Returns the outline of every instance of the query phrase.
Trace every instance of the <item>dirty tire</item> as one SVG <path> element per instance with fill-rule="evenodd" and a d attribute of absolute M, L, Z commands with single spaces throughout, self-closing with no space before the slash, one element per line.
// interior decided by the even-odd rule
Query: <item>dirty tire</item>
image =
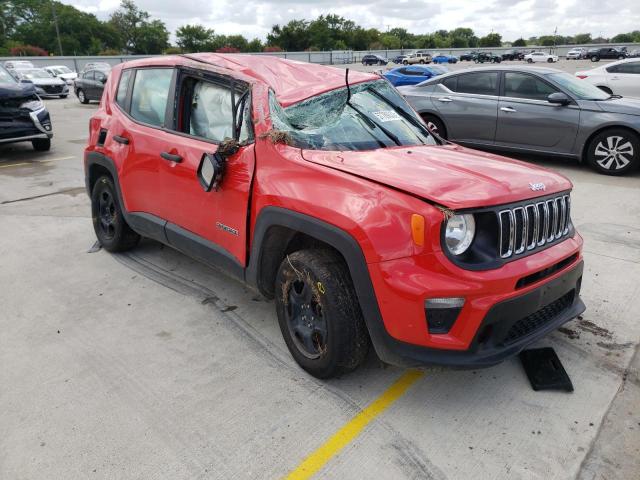
<path fill-rule="evenodd" d="M 586 155 L 588 164 L 598 172 L 603 174 L 617 176 L 626 174 L 640 167 L 640 137 L 627 129 L 611 128 L 598 133 L 590 142 Z"/>
<path fill-rule="evenodd" d="M 49 151 L 51 147 L 51 139 L 47 138 L 45 139 L 36 139 L 32 140 L 32 145 L 35 151 Z"/>
<path fill-rule="evenodd" d="M 110 252 L 121 252 L 132 248 L 140 241 L 140 236 L 132 230 L 126 222 L 119 203 L 116 190 L 112 179 L 107 176 L 101 176 L 96 182 L 93 188 L 91 196 L 92 219 L 96 236 L 98 240 L 104 249 Z"/>
<path fill-rule="evenodd" d="M 291 354 L 298 364 L 309 373 L 318 378 L 331 378 L 356 369 L 365 358 L 369 348 L 369 339 L 361 311 L 348 269 L 340 256 L 330 250 L 301 250 L 290 254 L 281 263 L 276 277 L 275 292 L 276 310 L 281 331 Z"/>

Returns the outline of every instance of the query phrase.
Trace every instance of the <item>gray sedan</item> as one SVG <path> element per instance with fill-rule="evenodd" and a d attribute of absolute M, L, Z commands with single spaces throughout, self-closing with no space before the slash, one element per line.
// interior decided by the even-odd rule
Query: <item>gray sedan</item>
<path fill-rule="evenodd" d="M 640 100 L 610 95 L 588 83 L 555 69 L 530 67 L 494 67 L 461 70 L 436 77 L 414 86 L 398 87 L 400 92 L 423 118 L 429 127 L 442 137 L 469 146 L 507 151 L 536 153 L 572 157 L 587 163 L 601 173 L 612 175 L 625 174 L 640 166 Z"/>

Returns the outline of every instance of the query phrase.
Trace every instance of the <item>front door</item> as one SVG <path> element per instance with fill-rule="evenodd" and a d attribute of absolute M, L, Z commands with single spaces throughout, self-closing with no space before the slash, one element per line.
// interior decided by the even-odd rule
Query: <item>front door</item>
<path fill-rule="evenodd" d="M 246 263 L 247 215 L 250 189 L 255 165 L 254 147 L 250 122 L 250 98 L 247 85 L 234 83 L 232 96 L 232 80 L 218 76 L 209 78 L 205 72 L 182 71 L 178 77 L 177 98 L 176 133 L 172 136 L 170 148 L 165 153 L 163 163 L 163 193 L 169 201 L 165 212 L 168 240 L 182 250 L 179 241 L 212 248 L 225 257 L 231 257 L 243 267 Z M 205 154 L 212 154 L 221 149 L 221 145 L 228 146 L 230 138 L 240 142 L 237 152 L 224 156 L 226 165 L 223 177 L 217 188 L 207 192 L 198 180 L 198 169 Z M 235 102 L 236 108 L 235 127 L 233 115 Z M 197 255 L 206 261 L 206 256 Z"/>
<path fill-rule="evenodd" d="M 504 146 L 566 154 L 572 153 L 579 125 L 580 111 L 579 107 L 573 104 L 567 105 L 550 104 L 547 100 L 548 95 L 560 91 L 539 77 L 532 74 L 519 72 L 505 72 L 503 82 L 503 94 L 500 98 L 495 144 Z"/>

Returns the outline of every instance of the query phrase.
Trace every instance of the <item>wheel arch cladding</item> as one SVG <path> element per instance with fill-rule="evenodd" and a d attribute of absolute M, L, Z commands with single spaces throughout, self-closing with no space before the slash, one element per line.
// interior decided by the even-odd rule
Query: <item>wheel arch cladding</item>
<path fill-rule="evenodd" d="M 276 270 L 289 247 L 306 246 L 314 242 L 331 247 L 343 258 L 350 274 L 372 343 L 380 358 L 391 358 L 395 357 L 387 348 L 387 333 L 384 326 L 364 254 L 358 242 L 346 231 L 317 219 L 294 211 L 278 207 L 269 206 L 262 209 L 256 221 L 249 265 L 246 272 L 246 281 L 251 285 L 256 287 L 264 294 L 270 291 L 265 291 L 263 282 L 273 274 L 273 270 L 262 271 L 262 267 Z M 282 257 L 263 262 L 264 255 L 270 255 L 275 252 L 280 252 Z M 273 286 L 270 293 L 273 295 Z"/>

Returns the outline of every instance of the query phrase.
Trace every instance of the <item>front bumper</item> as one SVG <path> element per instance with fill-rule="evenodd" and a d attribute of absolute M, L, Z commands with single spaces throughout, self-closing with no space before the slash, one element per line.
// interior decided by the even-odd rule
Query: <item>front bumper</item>
<path fill-rule="evenodd" d="M 582 240 L 577 234 L 553 247 L 517 261 L 510 262 L 495 270 L 475 272 L 452 268 L 438 259 L 438 255 L 408 258 L 368 265 L 382 321 L 367 323 L 375 349 L 384 362 L 402 366 L 432 364 L 471 368 L 493 365 L 517 353 L 525 347 L 583 312 L 585 307 L 579 297 L 583 266 L 581 252 Z M 429 333 L 424 305 L 425 298 L 465 297 L 465 303 L 450 331 L 444 334 Z"/>
<path fill-rule="evenodd" d="M 495 365 L 518 353 L 526 347 L 584 312 L 585 306 L 579 296 L 583 270 L 583 261 L 559 277 L 521 296 L 494 305 L 484 319 L 469 349 L 464 351 L 444 350 L 421 347 L 398 341 L 389 337 L 387 347 L 394 354 L 391 363 L 404 366 L 433 365 L 442 365 L 461 368 L 480 368 Z"/>
<path fill-rule="evenodd" d="M 30 112 L 17 111 L 10 115 L 5 119 L 0 115 L 0 144 L 13 143 L 38 139 L 45 139 L 53 137 L 53 131 L 49 113 L 44 107 L 39 110 Z"/>

